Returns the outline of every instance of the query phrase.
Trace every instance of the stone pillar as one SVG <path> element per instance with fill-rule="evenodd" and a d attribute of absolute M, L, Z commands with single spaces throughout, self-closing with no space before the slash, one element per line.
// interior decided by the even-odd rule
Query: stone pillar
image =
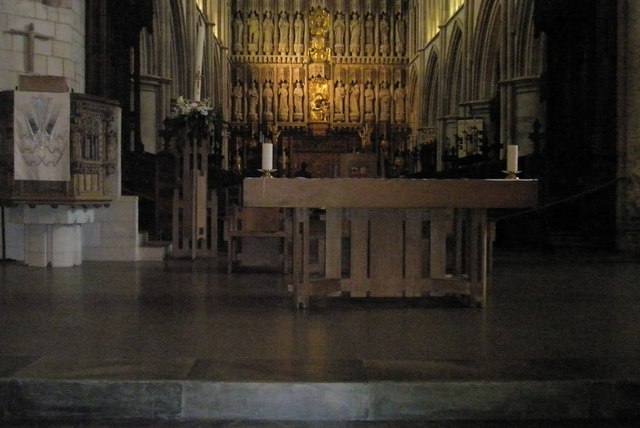
<path fill-rule="evenodd" d="M 618 127 L 618 175 L 621 179 L 617 186 L 616 248 L 623 251 L 640 251 L 640 122 L 636 119 L 640 113 L 640 80 L 636 78 L 640 73 L 640 6 L 640 2 L 633 0 L 619 0 L 618 21 Z"/>

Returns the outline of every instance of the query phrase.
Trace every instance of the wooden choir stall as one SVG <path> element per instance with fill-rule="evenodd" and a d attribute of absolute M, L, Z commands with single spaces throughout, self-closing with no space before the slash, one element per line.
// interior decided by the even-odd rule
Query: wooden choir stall
<path fill-rule="evenodd" d="M 449 294 L 464 296 L 471 305 L 485 305 L 491 264 L 492 233 L 487 214 L 489 208 L 525 208 L 537 205 L 538 185 L 537 180 L 475 180 L 469 179 L 441 180 L 373 179 L 299 179 L 249 178 L 244 181 L 244 207 L 281 207 L 293 209 L 293 267 L 294 301 L 297 307 L 308 308 L 310 297 L 335 293 L 347 294 L 353 297 L 414 297 Z M 315 209 L 324 209 L 324 268 L 321 276 L 310 274 L 310 214 Z"/>

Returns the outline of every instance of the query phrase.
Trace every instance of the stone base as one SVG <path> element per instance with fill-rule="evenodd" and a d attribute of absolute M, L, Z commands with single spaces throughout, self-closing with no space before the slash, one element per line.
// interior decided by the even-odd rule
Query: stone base
<path fill-rule="evenodd" d="M 43 205 L 38 205 L 32 208 L 22 205 L 10 210 L 9 215 L 9 222 L 23 225 L 24 259 L 25 265 L 43 267 L 50 265 L 54 267 L 69 267 L 82 264 L 82 233 L 81 224 L 92 223 L 94 219 L 94 209 L 86 209 L 66 207 L 59 207 L 55 208 Z"/>

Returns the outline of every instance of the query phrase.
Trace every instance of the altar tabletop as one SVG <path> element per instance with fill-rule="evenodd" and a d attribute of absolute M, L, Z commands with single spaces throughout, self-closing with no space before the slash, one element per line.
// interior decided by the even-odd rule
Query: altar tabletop
<path fill-rule="evenodd" d="M 355 179 L 347 178 L 325 179 L 320 178 L 316 179 L 296 178 L 292 179 L 265 178 L 250 178 L 244 180 L 244 205 L 259 207 L 311 207 L 334 208 L 523 208 L 537 206 L 538 180 L 430 179 Z"/>

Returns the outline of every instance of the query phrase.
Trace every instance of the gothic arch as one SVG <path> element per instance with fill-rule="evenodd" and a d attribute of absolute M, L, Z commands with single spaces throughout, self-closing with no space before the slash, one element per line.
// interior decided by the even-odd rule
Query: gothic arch
<path fill-rule="evenodd" d="M 447 79 L 449 85 L 446 89 L 447 97 L 446 109 L 445 114 L 456 115 L 463 96 L 463 77 L 464 73 L 463 66 L 463 54 L 462 43 L 463 35 L 457 21 L 451 35 L 446 73 Z"/>
<path fill-rule="evenodd" d="M 418 128 L 420 123 L 420 118 L 417 112 L 421 112 L 419 103 L 422 97 L 416 96 L 419 88 L 418 75 L 415 66 L 411 66 L 408 73 L 408 78 L 406 87 L 408 96 L 407 101 L 410 111 L 407 121 L 415 128 Z M 421 83 L 424 87 L 424 82 Z"/>
<path fill-rule="evenodd" d="M 514 27 L 518 30 L 515 36 L 515 69 L 516 76 L 536 76 L 541 73 L 540 62 L 540 38 L 534 37 L 534 23 L 533 19 L 534 1 L 530 0 L 525 0 L 517 4 L 515 23 Z"/>
<path fill-rule="evenodd" d="M 424 103 L 422 112 L 423 123 L 429 126 L 436 126 L 439 115 L 439 108 L 438 104 L 440 96 L 440 84 L 439 61 L 438 51 L 432 50 L 427 61 L 427 64 L 425 76 L 425 82 Z"/>
<path fill-rule="evenodd" d="M 481 7 L 477 26 L 474 46 L 473 51 L 473 66 L 470 99 L 488 99 L 494 96 L 496 89 L 496 85 L 500 78 L 499 73 L 500 51 L 500 37 L 502 25 L 501 12 L 501 7 L 500 3 L 493 0 L 485 0 Z"/>
<path fill-rule="evenodd" d="M 172 43 L 173 51 L 171 57 L 171 68 L 173 81 L 172 90 L 172 95 L 175 97 L 186 94 L 189 87 L 188 81 L 189 73 L 189 65 L 192 60 L 186 56 L 190 51 L 188 47 L 186 30 L 191 27 L 186 25 L 186 14 L 182 6 L 185 3 L 180 0 L 171 0 L 171 11 Z"/>

